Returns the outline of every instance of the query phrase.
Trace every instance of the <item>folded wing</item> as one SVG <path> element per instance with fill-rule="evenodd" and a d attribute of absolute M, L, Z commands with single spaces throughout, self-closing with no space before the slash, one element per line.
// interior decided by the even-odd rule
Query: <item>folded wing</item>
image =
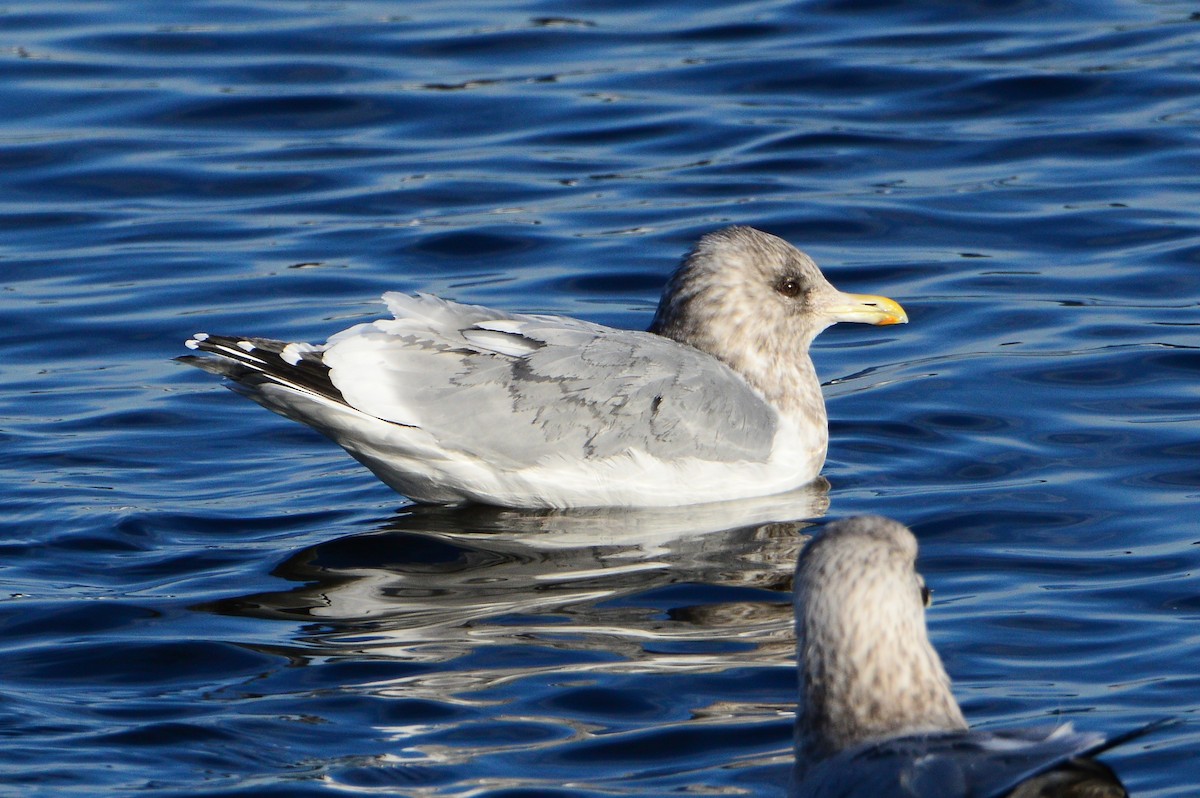
<path fill-rule="evenodd" d="M 358 325 L 338 334 L 321 347 L 261 340 L 197 336 L 193 347 L 216 354 L 229 361 L 211 368 L 238 382 L 251 395 L 269 382 L 350 407 L 368 416 L 422 431 L 446 450 L 485 460 L 498 467 L 523 468 L 558 458 L 604 458 L 632 450 L 662 459 L 695 458 L 725 462 L 766 460 L 771 452 L 778 416 L 744 380 L 713 357 L 655 334 L 618 330 L 567 318 L 513 314 L 442 300 L 431 296 L 390 293 L 384 297 L 396 318 Z M 279 409 L 277 391 L 268 406 L 295 418 L 297 414 Z"/>

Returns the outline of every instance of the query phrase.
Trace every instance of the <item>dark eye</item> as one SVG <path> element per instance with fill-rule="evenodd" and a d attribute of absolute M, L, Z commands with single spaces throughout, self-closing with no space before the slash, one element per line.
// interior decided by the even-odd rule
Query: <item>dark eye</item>
<path fill-rule="evenodd" d="M 927 608 L 931 605 L 932 599 L 932 590 L 922 583 L 921 588 L 922 604 Z"/>
<path fill-rule="evenodd" d="M 799 280 L 793 277 L 784 277 L 779 280 L 775 287 L 776 291 L 786 297 L 793 298 L 801 294 L 803 290 L 803 285 Z"/>

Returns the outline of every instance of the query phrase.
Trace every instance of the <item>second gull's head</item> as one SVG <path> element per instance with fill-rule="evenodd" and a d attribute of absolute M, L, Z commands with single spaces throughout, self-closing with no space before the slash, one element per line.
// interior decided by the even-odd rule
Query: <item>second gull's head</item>
<path fill-rule="evenodd" d="M 832 523 L 802 551 L 796 569 L 795 607 L 800 695 L 797 726 L 798 745 L 806 759 L 820 759 L 861 743 L 910 733 L 967 729 L 941 660 L 928 638 L 924 613 L 929 594 L 915 566 L 917 543 L 911 532 L 899 522 L 879 516 L 860 516 Z"/>

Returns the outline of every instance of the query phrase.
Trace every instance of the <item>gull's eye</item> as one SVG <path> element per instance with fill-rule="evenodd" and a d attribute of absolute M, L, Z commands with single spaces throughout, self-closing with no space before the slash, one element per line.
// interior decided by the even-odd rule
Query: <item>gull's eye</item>
<path fill-rule="evenodd" d="M 794 277 L 782 277 L 775 286 L 775 290 L 782 295 L 790 298 L 794 298 L 802 293 L 803 287 L 801 281 Z"/>
<path fill-rule="evenodd" d="M 923 605 L 927 608 L 932 604 L 932 590 L 927 587 L 923 579 L 918 576 L 918 583 L 920 590 L 921 597 Z"/>

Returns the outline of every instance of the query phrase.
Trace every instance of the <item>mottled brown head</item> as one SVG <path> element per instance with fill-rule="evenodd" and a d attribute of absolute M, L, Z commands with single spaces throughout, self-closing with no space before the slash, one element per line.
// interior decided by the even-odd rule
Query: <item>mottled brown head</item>
<path fill-rule="evenodd" d="M 909 733 L 963 729 L 967 727 L 938 654 L 928 640 L 924 613 L 929 594 L 915 567 L 917 544 L 911 532 L 899 522 L 877 516 L 860 516 L 831 524 L 802 551 L 796 570 L 795 600 L 801 701 L 798 712 L 798 743 L 806 757 L 817 760 L 857 744 Z"/>
<path fill-rule="evenodd" d="M 812 259 L 779 237 L 748 227 L 734 226 L 704 235 L 671 277 L 649 331 L 692 346 L 717 357 L 769 395 L 771 386 L 789 381 L 779 370 L 791 366 L 812 371 L 807 349 L 818 333 L 840 320 L 882 325 L 907 322 L 907 316 L 897 303 L 884 297 L 840 293 L 828 282 Z"/>
<path fill-rule="evenodd" d="M 745 226 L 732 226 L 702 236 L 672 276 L 658 308 L 651 331 L 706 349 L 700 342 L 728 340 L 730 320 L 759 319 L 765 332 L 772 329 L 789 331 L 791 338 L 810 339 L 823 329 L 841 320 L 883 325 L 907 322 L 907 316 L 897 303 L 885 297 L 840 293 L 829 283 L 812 259 L 779 237 Z"/>

